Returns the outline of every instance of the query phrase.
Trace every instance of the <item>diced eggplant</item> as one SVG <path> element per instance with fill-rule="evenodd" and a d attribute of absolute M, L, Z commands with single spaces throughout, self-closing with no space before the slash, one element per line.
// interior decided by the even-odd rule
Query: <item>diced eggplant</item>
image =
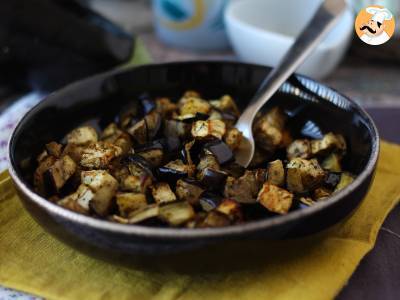
<path fill-rule="evenodd" d="M 161 204 L 172 202 L 176 201 L 176 196 L 173 192 L 168 184 L 164 182 L 160 182 L 155 184 L 151 187 L 152 195 L 156 203 Z"/>
<path fill-rule="evenodd" d="M 310 197 L 300 197 L 299 202 L 300 202 L 299 204 L 299 208 L 304 208 L 309 207 L 315 204 L 316 202 Z"/>
<path fill-rule="evenodd" d="M 112 207 L 113 201 L 112 201 L 117 191 L 118 187 L 118 181 L 113 177 L 106 171 L 102 170 L 92 170 L 90 171 L 83 171 L 81 174 L 81 182 L 87 186 L 93 191 L 94 195 L 93 199 L 90 202 L 90 206 L 98 215 L 102 216 L 106 216 L 109 212 Z"/>
<path fill-rule="evenodd" d="M 208 116 L 208 120 L 223 120 L 223 118 L 221 112 L 215 109 L 212 109 Z"/>
<path fill-rule="evenodd" d="M 104 129 L 101 135 L 101 140 L 111 143 L 113 143 L 122 135 L 123 131 L 120 129 L 118 127 L 115 123 L 111 123 Z"/>
<path fill-rule="evenodd" d="M 71 157 L 75 162 L 75 163 L 79 164 L 82 158 L 83 150 L 87 147 L 85 146 L 73 144 L 67 144 L 64 148 L 62 155 L 67 155 Z"/>
<path fill-rule="evenodd" d="M 222 170 L 228 174 L 228 176 L 235 177 L 233 178 L 238 178 L 244 175 L 246 169 L 242 166 L 236 163 L 237 162 L 233 162 L 223 166 Z"/>
<path fill-rule="evenodd" d="M 217 170 L 207 167 L 199 172 L 198 174 L 198 178 L 202 185 L 206 187 L 210 190 L 220 190 L 224 187 L 226 180 L 228 176 L 226 172 L 218 170 Z"/>
<path fill-rule="evenodd" d="M 122 190 L 137 193 L 146 193 L 148 187 L 152 184 L 152 180 L 150 176 L 146 174 L 143 174 L 139 176 L 130 175 L 126 176 L 122 181 L 120 186 Z"/>
<path fill-rule="evenodd" d="M 119 114 L 117 115 L 115 119 L 115 123 L 124 130 L 133 126 L 133 125 L 139 121 L 140 117 L 140 106 L 138 101 L 131 101 L 125 106 L 121 109 Z"/>
<path fill-rule="evenodd" d="M 82 145 L 86 145 L 92 143 L 94 143 L 98 141 L 98 136 L 96 131 L 93 127 L 89 126 L 84 126 L 76 128 L 67 135 L 67 140 L 68 144 Z"/>
<path fill-rule="evenodd" d="M 167 137 L 175 137 L 183 139 L 186 137 L 190 135 L 191 128 L 191 124 L 186 123 L 181 121 L 173 120 L 165 120 L 164 123 L 164 136 Z"/>
<path fill-rule="evenodd" d="M 187 222 L 185 225 L 186 228 L 191 228 L 191 229 L 200 227 L 202 223 L 207 216 L 207 213 L 202 211 L 201 211 L 197 213 L 196 213 L 195 217 Z"/>
<path fill-rule="evenodd" d="M 223 198 L 218 195 L 207 191 L 200 196 L 199 202 L 201 206 L 204 211 L 208 212 L 217 208 L 220 204 Z"/>
<path fill-rule="evenodd" d="M 159 178 L 162 180 L 170 182 L 173 184 L 179 179 L 184 178 L 188 176 L 192 176 L 195 170 L 194 170 L 193 166 L 188 165 L 184 164 L 182 160 L 174 160 L 176 161 L 171 161 L 167 164 L 164 166 L 159 168 L 158 171 Z"/>
<path fill-rule="evenodd" d="M 270 211 L 275 213 L 282 214 L 287 214 L 292 204 L 293 198 L 293 194 L 286 190 L 274 185 L 268 183 L 264 183 L 257 197 L 257 201 Z"/>
<path fill-rule="evenodd" d="M 240 146 L 243 138 L 243 134 L 239 130 L 235 128 L 230 128 L 232 129 L 228 129 L 225 135 L 224 140 L 225 142 L 232 151 L 237 150 Z"/>
<path fill-rule="evenodd" d="M 53 156 L 48 156 L 46 157 L 40 161 L 39 165 L 37 168 L 34 173 L 33 180 L 35 189 L 37 193 L 43 196 L 44 196 L 53 190 L 53 185 L 52 185 L 50 180 L 45 175 L 50 167 L 53 166 L 57 159 Z"/>
<path fill-rule="evenodd" d="M 152 204 L 138 209 L 131 213 L 129 218 L 128 221 L 129 224 L 134 224 L 142 222 L 146 220 L 154 218 L 159 216 L 159 206 L 156 204 Z"/>
<path fill-rule="evenodd" d="M 232 151 L 228 145 L 224 143 L 224 142 L 220 140 L 216 140 L 205 144 L 203 148 L 211 152 L 221 166 L 222 165 L 231 162 L 235 159 Z"/>
<path fill-rule="evenodd" d="M 226 127 L 224 122 L 220 120 L 209 120 L 205 121 L 196 121 L 192 126 L 191 133 L 194 138 L 197 138 L 202 139 L 216 137 L 214 138 L 222 139 L 226 131 Z"/>
<path fill-rule="evenodd" d="M 304 193 L 312 189 L 317 186 L 323 181 L 325 177 L 325 173 L 318 163 L 316 159 L 307 160 L 299 158 L 293 158 L 287 165 L 287 175 L 286 177 L 287 187 L 289 191 L 297 193 Z"/>
<path fill-rule="evenodd" d="M 156 111 L 152 111 L 152 112 L 146 115 L 144 119 L 146 124 L 147 134 L 147 141 L 153 141 L 153 140 L 158 134 L 161 128 L 162 120 L 161 114 Z"/>
<path fill-rule="evenodd" d="M 155 177 L 153 171 L 154 166 L 144 158 L 142 156 L 135 154 L 129 154 L 122 159 L 121 162 L 122 165 L 127 167 L 131 175 L 138 176 L 140 177 L 144 175 L 149 175 L 153 180 Z"/>
<path fill-rule="evenodd" d="M 342 173 L 328 172 L 325 177 L 324 182 L 324 186 L 325 186 L 330 189 L 335 189 L 339 182 L 340 182 L 341 174 Z"/>
<path fill-rule="evenodd" d="M 180 100 L 178 104 L 179 107 L 179 111 L 180 115 L 194 115 L 198 113 L 208 114 L 211 108 L 211 106 L 209 102 L 200 98 L 191 96 L 189 97 L 185 97 L 181 99 Z"/>
<path fill-rule="evenodd" d="M 309 140 L 305 139 L 300 139 L 293 141 L 287 148 L 287 156 L 289 160 L 296 158 L 309 159 L 311 156 L 311 143 Z"/>
<path fill-rule="evenodd" d="M 57 158 L 60 158 L 62 154 L 63 146 L 60 144 L 55 142 L 51 142 L 47 144 L 46 143 L 46 148 L 48 155 L 51 155 Z"/>
<path fill-rule="evenodd" d="M 142 93 L 138 98 L 139 101 L 141 105 L 143 115 L 146 115 L 156 109 L 157 106 L 156 103 L 152 97 L 147 93 Z"/>
<path fill-rule="evenodd" d="M 163 97 L 161 98 L 157 98 L 156 101 L 156 108 L 159 113 L 164 117 L 169 115 L 178 109 L 177 105 L 170 100 L 169 98 Z"/>
<path fill-rule="evenodd" d="M 58 191 L 62 188 L 67 181 L 75 172 L 77 168 L 77 166 L 75 162 L 67 155 L 66 155 L 56 161 L 55 162 L 48 170 L 50 179 L 55 190 Z"/>
<path fill-rule="evenodd" d="M 326 155 L 328 153 L 332 151 L 341 155 L 346 152 L 346 142 L 343 136 L 339 134 L 327 133 L 323 138 L 319 140 L 315 140 L 311 141 L 311 151 L 313 155 L 320 156 Z"/>
<path fill-rule="evenodd" d="M 342 171 L 341 162 L 340 164 L 341 158 L 337 153 L 332 153 L 326 157 L 322 162 L 321 164 L 322 168 L 328 171 L 333 172 L 340 172 Z"/>
<path fill-rule="evenodd" d="M 228 216 L 223 213 L 219 212 L 215 210 L 209 211 L 206 217 L 200 225 L 199 223 L 199 227 L 205 228 L 208 227 L 222 227 L 230 225 L 230 220 Z"/>
<path fill-rule="evenodd" d="M 178 203 L 173 203 L 161 206 L 159 210 L 159 218 L 167 223 L 172 226 L 178 226 L 183 224 L 189 221 L 195 217 L 195 213 L 192 207 L 189 203 L 185 202 L 176 202 Z"/>
<path fill-rule="evenodd" d="M 152 164 L 154 166 L 159 166 L 162 162 L 164 158 L 164 148 L 162 144 L 158 141 L 154 141 L 154 142 L 149 143 L 135 149 L 136 154 L 142 157 Z"/>
<path fill-rule="evenodd" d="M 77 191 L 70 195 L 69 195 L 62 199 L 57 202 L 57 204 L 63 207 L 76 212 L 84 214 L 88 214 L 90 209 L 89 204 L 93 199 L 94 198 L 94 194 L 92 190 L 87 186 L 83 184 L 82 184 L 78 187 Z"/>
<path fill-rule="evenodd" d="M 145 120 L 143 119 L 134 124 L 134 125 L 128 128 L 127 127 L 127 131 L 132 137 L 137 144 L 143 144 L 147 142 L 147 125 Z"/>
<path fill-rule="evenodd" d="M 191 124 L 192 123 L 201 120 L 205 120 L 209 119 L 209 115 L 207 114 L 196 112 L 198 113 L 192 114 L 178 115 L 174 117 L 175 120 L 182 121 L 182 122 Z"/>
<path fill-rule="evenodd" d="M 285 182 L 285 172 L 283 164 L 281 160 L 277 160 L 273 161 L 268 164 L 267 173 L 267 179 L 268 183 L 278 186 L 283 186 Z"/>
<path fill-rule="evenodd" d="M 334 191 L 336 192 L 341 190 L 348 186 L 350 184 L 354 181 L 354 176 L 347 172 L 343 172 L 341 175 L 340 180 L 336 187 Z"/>
<path fill-rule="evenodd" d="M 92 144 L 83 149 L 81 158 L 80 165 L 87 168 L 102 169 L 107 168 L 111 161 L 122 154 L 122 149 L 119 147 L 107 142 L 100 141 Z"/>
<path fill-rule="evenodd" d="M 176 183 L 176 194 L 179 200 L 184 201 L 186 201 L 192 205 L 194 205 L 198 204 L 201 196 L 204 191 L 204 190 L 200 185 L 200 183 L 194 180 L 186 179 L 179 179 Z"/>
<path fill-rule="evenodd" d="M 284 113 L 278 108 L 274 108 L 269 111 L 256 120 L 253 130 L 255 140 L 258 146 L 263 149 L 269 152 L 273 151 L 282 144 L 284 127 L 285 127 L 286 117 Z"/>
<path fill-rule="evenodd" d="M 147 202 L 145 194 L 139 193 L 117 193 L 116 198 L 116 202 L 121 216 L 129 218 L 132 213 L 133 212 L 137 210 L 146 206 L 147 206 Z"/>
<path fill-rule="evenodd" d="M 201 171 L 207 168 L 211 168 L 215 170 L 219 170 L 220 168 L 220 166 L 215 156 L 211 154 L 206 154 L 202 156 L 197 166 L 197 170 L 201 173 Z"/>
<path fill-rule="evenodd" d="M 221 99 L 210 101 L 210 102 L 213 107 L 223 112 L 230 113 L 236 116 L 237 118 L 240 114 L 240 112 L 235 102 L 231 96 L 229 95 L 225 95 L 220 98 Z"/>
<path fill-rule="evenodd" d="M 224 197 L 235 200 L 240 203 L 255 203 L 256 201 L 257 195 L 261 187 L 265 180 L 265 172 L 255 170 L 251 171 L 247 170 L 244 175 L 239 178 L 228 177 L 225 184 L 224 193 Z"/>
<path fill-rule="evenodd" d="M 216 209 L 219 212 L 223 213 L 229 217 L 231 221 L 235 222 L 239 222 L 243 221 L 243 214 L 241 210 L 241 207 L 239 203 L 233 200 L 229 199 L 224 199 L 218 206 Z"/>
<path fill-rule="evenodd" d="M 332 191 L 327 189 L 328 188 L 320 187 L 316 189 L 315 188 L 313 195 L 313 197 L 315 201 L 319 201 L 328 198 L 332 193 Z"/>
<path fill-rule="evenodd" d="M 40 162 L 44 160 L 44 159 L 50 155 L 48 154 L 47 150 L 43 150 L 37 157 L 36 159 L 39 164 L 40 164 Z"/>

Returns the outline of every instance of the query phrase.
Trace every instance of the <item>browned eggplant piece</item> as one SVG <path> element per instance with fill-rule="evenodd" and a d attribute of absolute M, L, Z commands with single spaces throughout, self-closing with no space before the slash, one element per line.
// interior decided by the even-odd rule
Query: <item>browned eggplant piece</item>
<path fill-rule="evenodd" d="M 164 136 L 167 137 L 175 137 L 183 139 L 189 136 L 190 134 L 191 128 L 191 124 L 186 123 L 181 121 L 173 120 L 165 120 L 164 123 Z"/>
<path fill-rule="evenodd" d="M 185 225 L 186 228 L 190 228 L 191 229 L 200 227 L 202 223 L 207 216 L 207 213 L 202 211 L 198 212 L 197 212 L 194 218 L 187 222 Z"/>
<path fill-rule="evenodd" d="M 223 112 L 232 114 L 233 115 L 237 117 L 240 115 L 240 112 L 234 100 L 233 99 L 230 95 L 225 95 L 220 98 L 221 99 L 210 101 L 210 102 L 213 107 Z"/>
<path fill-rule="evenodd" d="M 147 124 L 145 120 L 143 119 L 141 119 L 141 120 L 137 122 L 132 126 L 128 128 L 127 127 L 127 132 L 131 135 L 134 141 L 138 144 L 143 144 L 147 142 L 147 136 L 148 138 L 147 131 Z"/>
<path fill-rule="evenodd" d="M 46 157 L 40 161 L 39 165 L 35 171 L 33 179 L 35 189 L 37 193 L 43 196 L 47 195 L 47 194 L 53 190 L 51 182 L 45 175 L 49 168 L 55 163 L 57 159 L 53 156 L 48 156 Z"/>
<path fill-rule="evenodd" d="M 200 225 L 199 223 L 199 227 L 205 228 L 208 227 L 222 227 L 230 225 L 230 220 L 228 216 L 223 213 L 220 212 L 215 210 L 209 211 L 206 217 Z"/>
<path fill-rule="evenodd" d="M 198 121 L 194 122 L 192 126 L 191 133 L 194 138 L 201 139 L 213 138 L 214 137 L 220 139 L 223 137 L 226 131 L 226 126 L 224 122 L 220 120 L 207 120 L 205 121 Z"/>
<path fill-rule="evenodd" d="M 316 189 L 315 189 L 313 193 L 313 198 L 316 202 L 317 201 L 323 200 L 329 197 L 332 193 L 332 191 L 324 187 L 320 187 Z"/>
<path fill-rule="evenodd" d="M 233 178 L 238 178 L 244 175 L 246 168 L 245 168 L 237 163 L 236 162 L 232 162 L 222 167 L 222 170 L 228 174 L 228 176 L 235 177 Z"/>
<path fill-rule="evenodd" d="M 67 155 L 59 159 L 49 168 L 47 172 L 49 173 L 48 175 L 55 190 L 58 191 L 62 188 L 69 178 L 71 178 L 77 169 L 77 166 L 75 162 Z"/>
<path fill-rule="evenodd" d="M 152 195 L 156 203 L 161 204 L 177 201 L 176 195 L 173 192 L 167 182 L 160 182 L 155 184 L 151 187 Z"/>
<path fill-rule="evenodd" d="M 183 224 L 189 221 L 195 217 L 195 213 L 192 207 L 189 203 L 185 202 L 178 202 L 169 204 L 160 206 L 159 211 L 159 218 L 165 222 L 172 226 L 178 226 Z"/>
<path fill-rule="evenodd" d="M 319 185 L 323 181 L 325 177 L 325 173 L 318 163 L 316 159 L 307 160 L 299 158 L 295 158 L 290 161 L 287 165 L 287 178 L 286 176 L 287 187 L 289 191 L 297 193 L 305 193 Z"/>
<path fill-rule="evenodd" d="M 231 199 L 225 199 L 217 206 L 216 210 L 228 216 L 232 222 L 236 223 L 244 221 L 243 220 L 243 214 L 241 210 L 241 205 L 237 202 Z"/>
<path fill-rule="evenodd" d="M 347 172 L 343 172 L 341 175 L 340 180 L 336 187 L 334 191 L 335 192 L 339 191 L 343 189 L 353 182 L 354 180 L 354 176 Z"/>
<path fill-rule="evenodd" d="M 62 154 L 63 146 L 60 144 L 55 142 L 51 142 L 47 144 L 46 143 L 46 148 L 48 155 L 51 155 L 57 158 L 60 158 Z"/>
<path fill-rule="evenodd" d="M 154 167 L 150 162 L 149 162 L 141 156 L 136 154 L 130 154 L 121 159 L 121 163 L 122 165 L 127 167 L 131 175 L 138 176 L 148 175 L 153 179 L 155 179 L 154 172 L 153 173 Z"/>
<path fill-rule="evenodd" d="M 222 197 L 214 193 L 207 191 L 205 191 L 201 196 L 199 200 L 199 202 L 201 206 L 204 211 L 208 212 L 217 208 L 220 204 L 222 200 Z"/>
<path fill-rule="evenodd" d="M 229 146 L 222 141 L 220 140 L 215 140 L 204 145 L 204 149 L 205 149 L 211 152 L 221 166 L 222 165 L 231 162 L 235 159 L 232 151 Z"/>
<path fill-rule="evenodd" d="M 85 214 L 89 214 L 90 206 L 90 202 L 94 197 L 94 192 L 87 186 L 83 184 L 81 184 L 78 188 L 76 192 L 73 193 L 58 201 L 57 204 L 67 209 L 80 213 Z"/>
<path fill-rule="evenodd" d="M 198 113 L 208 114 L 211 108 L 211 106 L 209 102 L 200 98 L 191 96 L 187 97 L 184 97 L 180 99 L 178 104 L 179 110 L 180 115 L 194 115 Z"/>
<path fill-rule="evenodd" d="M 141 105 L 143 115 L 146 115 L 155 110 L 157 106 L 156 103 L 152 97 L 147 93 L 141 93 L 143 94 L 139 95 L 138 99 Z"/>
<path fill-rule="evenodd" d="M 131 101 L 126 105 L 122 108 L 115 118 L 115 122 L 121 129 L 125 130 L 131 127 L 140 120 L 140 112 L 141 110 L 139 101 Z"/>
<path fill-rule="evenodd" d="M 69 155 L 75 162 L 75 163 L 79 164 L 82 158 L 83 151 L 86 147 L 87 146 L 83 146 L 74 144 L 67 144 L 64 148 L 62 155 Z"/>
<path fill-rule="evenodd" d="M 39 164 L 40 164 L 40 162 L 44 160 L 44 159 L 50 155 L 48 154 L 47 150 L 43 150 L 37 157 L 36 159 Z"/>
<path fill-rule="evenodd" d="M 117 193 L 116 196 L 116 202 L 121 216 L 124 217 L 129 218 L 132 213 L 133 212 L 137 210 L 146 206 L 147 206 L 147 202 L 145 194 L 139 193 Z"/>
<path fill-rule="evenodd" d="M 323 184 L 328 188 L 331 189 L 335 189 L 339 182 L 340 182 L 341 174 L 342 173 L 328 172 L 327 172 L 326 176 L 325 176 Z"/>
<path fill-rule="evenodd" d="M 162 122 L 162 118 L 160 114 L 156 111 L 152 111 L 144 117 L 145 123 L 146 123 L 147 135 L 147 141 L 153 141 L 153 139 L 157 136 L 160 131 Z"/>
<path fill-rule="evenodd" d="M 225 135 L 224 140 L 225 142 L 232 151 L 236 150 L 240 147 L 243 137 L 243 135 L 238 129 L 234 128 L 230 128 L 232 129 L 228 129 Z"/>
<path fill-rule="evenodd" d="M 122 154 L 122 149 L 119 147 L 107 142 L 100 141 L 100 142 L 93 143 L 83 149 L 80 164 L 82 167 L 98 169 L 102 169 L 107 168 L 111 161 Z"/>
<path fill-rule="evenodd" d="M 220 170 L 220 166 L 216 158 L 213 154 L 209 153 L 206 154 L 201 156 L 200 160 L 197 166 L 197 169 L 200 174 L 204 169 L 209 168 L 216 170 Z"/>
<path fill-rule="evenodd" d="M 92 170 L 90 171 L 83 171 L 81 174 L 81 182 L 90 188 L 94 194 L 94 195 L 89 204 L 92 210 L 97 214 L 101 216 L 105 216 L 108 215 L 113 204 L 113 199 L 117 191 L 118 187 L 118 181 L 113 177 L 106 171 L 102 170 Z"/>
<path fill-rule="evenodd" d="M 121 181 L 120 188 L 125 191 L 128 191 L 136 193 L 146 193 L 146 192 L 148 188 L 152 183 L 152 179 L 149 175 L 145 174 L 143 174 L 139 176 L 129 175 L 124 177 Z"/>
<path fill-rule="evenodd" d="M 177 104 L 173 103 L 169 98 L 163 97 L 161 98 L 157 98 L 156 101 L 156 108 L 159 113 L 164 117 L 171 115 L 174 112 L 178 109 Z"/>
<path fill-rule="evenodd" d="M 138 209 L 131 213 L 129 219 L 126 221 L 130 224 L 134 224 L 142 222 L 146 220 L 154 218 L 159 216 L 159 212 L 160 210 L 158 205 L 156 204 L 152 204 Z"/>
<path fill-rule="evenodd" d="M 324 169 L 331 172 L 340 172 L 342 171 L 341 162 L 341 156 L 336 153 L 332 153 L 329 155 L 322 161 L 321 166 Z"/>
<path fill-rule="evenodd" d="M 300 197 L 298 205 L 298 208 L 303 209 L 311 206 L 315 204 L 316 202 L 310 197 Z"/>
<path fill-rule="evenodd" d="M 152 164 L 154 166 L 158 166 L 163 162 L 164 156 L 164 148 L 162 144 L 158 141 L 153 141 L 153 142 L 146 144 L 143 145 L 135 149 L 136 154 L 142 157 Z"/>
<path fill-rule="evenodd" d="M 115 123 L 110 123 L 103 131 L 101 135 L 101 140 L 111 143 L 113 143 L 122 135 L 123 131 L 120 129 L 118 127 Z"/>
<path fill-rule="evenodd" d="M 164 166 L 158 168 L 158 175 L 159 179 L 165 181 L 169 182 L 174 185 L 178 179 L 184 178 L 188 176 L 192 176 L 193 175 L 195 170 L 194 170 L 193 166 L 188 165 L 184 163 L 183 162 L 183 161 L 178 159 L 178 160 L 171 161 Z"/>
<path fill-rule="evenodd" d="M 283 138 L 283 133 L 286 121 L 286 115 L 278 108 L 274 108 L 269 111 L 260 117 L 256 119 L 253 130 L 254 136 L 257 146 L 269 152 L 272 152 L 278 148 L 282 144 Z"/>
<path fill-rule="evenodd" d="M 323 138 L 319 140 L 315 140 L 311 141 L 311 151 L 313 155 L 319 156 L 323 156 L 332 151 L 339 154 L 339 155 L 343 155 L 346 151 L 347 145 L 346 147 L 346 142 L 343 136 L 339 134 L 327 133 Z"/>
<path fill-rule="evenodd" d="M 225 184 L 224 193 L 224 197 L 235 200 L 240 203 L 256 203 L 256 199 L 261 186 L 265 181 L 266 175 L 266 171 L 261 169 L 258 170 L 246 171 L 244 175 L 239 178 L 228 177 Z"/>
<path fill-rule="evenodd" d="M 175 120 L 182 121 L 182 122 L 191 124 L 192 123 L 201 120 L 205 120 L 209 119 L 209 115 L 207 114 L 197 112 L 197 113 L 194 114 L 178 115 L 174 117 Z"/>
<path fill-rule="evenodd" d="M 187 178 L 183 179 L 179 179 L 176 183 L 176 194 L 179 200 L 184 201 L 186 201 L 192 205 L 197 205 L 199 202 L 201 196 L 204 191 L 205 190 L 201 187 L 199 182 L 195 180 Z"/>
<path fill-rule="evenodd" d="M 308 159 L 311 157 L 311 143 L 309 140 L 305 139 L 300 139 L 293 141 L 287 148 L 287 156 L 289 160 L 299 157 L 299 158 Z"/>
<path fill-rule="evenodd" d="M 267 179 L 268 183 L 278 186 L 283 186 L 285 182 L 285 172 L 283 164 L 281 160 L 276 160 L 268 163 L 267 174 Z"/>
<path fill-rule="evenodd" d="M 199 173 L 198 174 L 198 178 L 202 185 L 213 191 L 217 190 L 221 190 L 224 186 L 228 175 L 226 172 L 220 170 L 216 170 L 208 167 L 204 169 Z"/>
<path fill-rule="evenodd" d="M 70 132 L 67 136 L 67 143 L 69 144 L 82 145 L 86 145 L 92 143 L 94 143 L 98 141 L 98 136 L 96 131 L 93 127 L 89 126 L 83 126 L 75 129 Z"/>
<path fill-rule="evenodd" d="M 292 204 L 293 198 L 293 194 L 284 189 L 274 185 L 268 183 L 264 183 L 257 197 L 257 201 L 270 211 L 275 213 L 282 214 L 287 214 Z"/>

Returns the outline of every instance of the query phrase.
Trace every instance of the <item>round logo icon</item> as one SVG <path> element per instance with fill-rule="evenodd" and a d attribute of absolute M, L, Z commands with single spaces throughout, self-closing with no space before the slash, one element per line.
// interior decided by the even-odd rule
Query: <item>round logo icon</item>
<path fill-rule="evenodd" d="M 364 8 L 360 11 L 356 19 L 355 24 L 355 29 L 358 36 L 361 40 L 367 44 L 372 45 L 380 45 L 385 43 L 393 36 L 395 29 L 395 20 L 393 14 L 386 8 L 382 6 L 375 5 Z"/>

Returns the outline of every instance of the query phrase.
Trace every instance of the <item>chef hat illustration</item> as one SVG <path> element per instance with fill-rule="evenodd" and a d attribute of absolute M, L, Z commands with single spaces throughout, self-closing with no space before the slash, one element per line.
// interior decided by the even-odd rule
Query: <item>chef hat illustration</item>
<path fill-rule="evenodd" d="M 382 24 L 383 24 L 385 20 L 390 20 L 392 19 L 392 15 L 390 11 L 388 9 L 384 8 L 369 7 L 367 8 L 366 9 L 367 13 L 368 13 L 373 15 L 371 19 Z"/>

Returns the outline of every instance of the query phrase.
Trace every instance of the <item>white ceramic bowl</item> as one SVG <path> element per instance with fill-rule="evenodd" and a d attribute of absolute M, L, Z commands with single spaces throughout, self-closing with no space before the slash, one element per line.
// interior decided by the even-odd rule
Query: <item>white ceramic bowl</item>
<path fill-rule="evenodd" d="M 230 2 L 225 14 L 225 21 L 229 38 L 236 53 L 243 61 L 271 66 L 276 66 L 284 54 L 292 44 L 297 36 L 309 21 L 321 2 L 317 0 L 238 0 Z M 335 27 L 304 63 L 297 72 L 317 79 L 327 76 L 338 64 L 348 48 L 354 32 L 354 17 L 349 7 L 343 14 Z"/>

